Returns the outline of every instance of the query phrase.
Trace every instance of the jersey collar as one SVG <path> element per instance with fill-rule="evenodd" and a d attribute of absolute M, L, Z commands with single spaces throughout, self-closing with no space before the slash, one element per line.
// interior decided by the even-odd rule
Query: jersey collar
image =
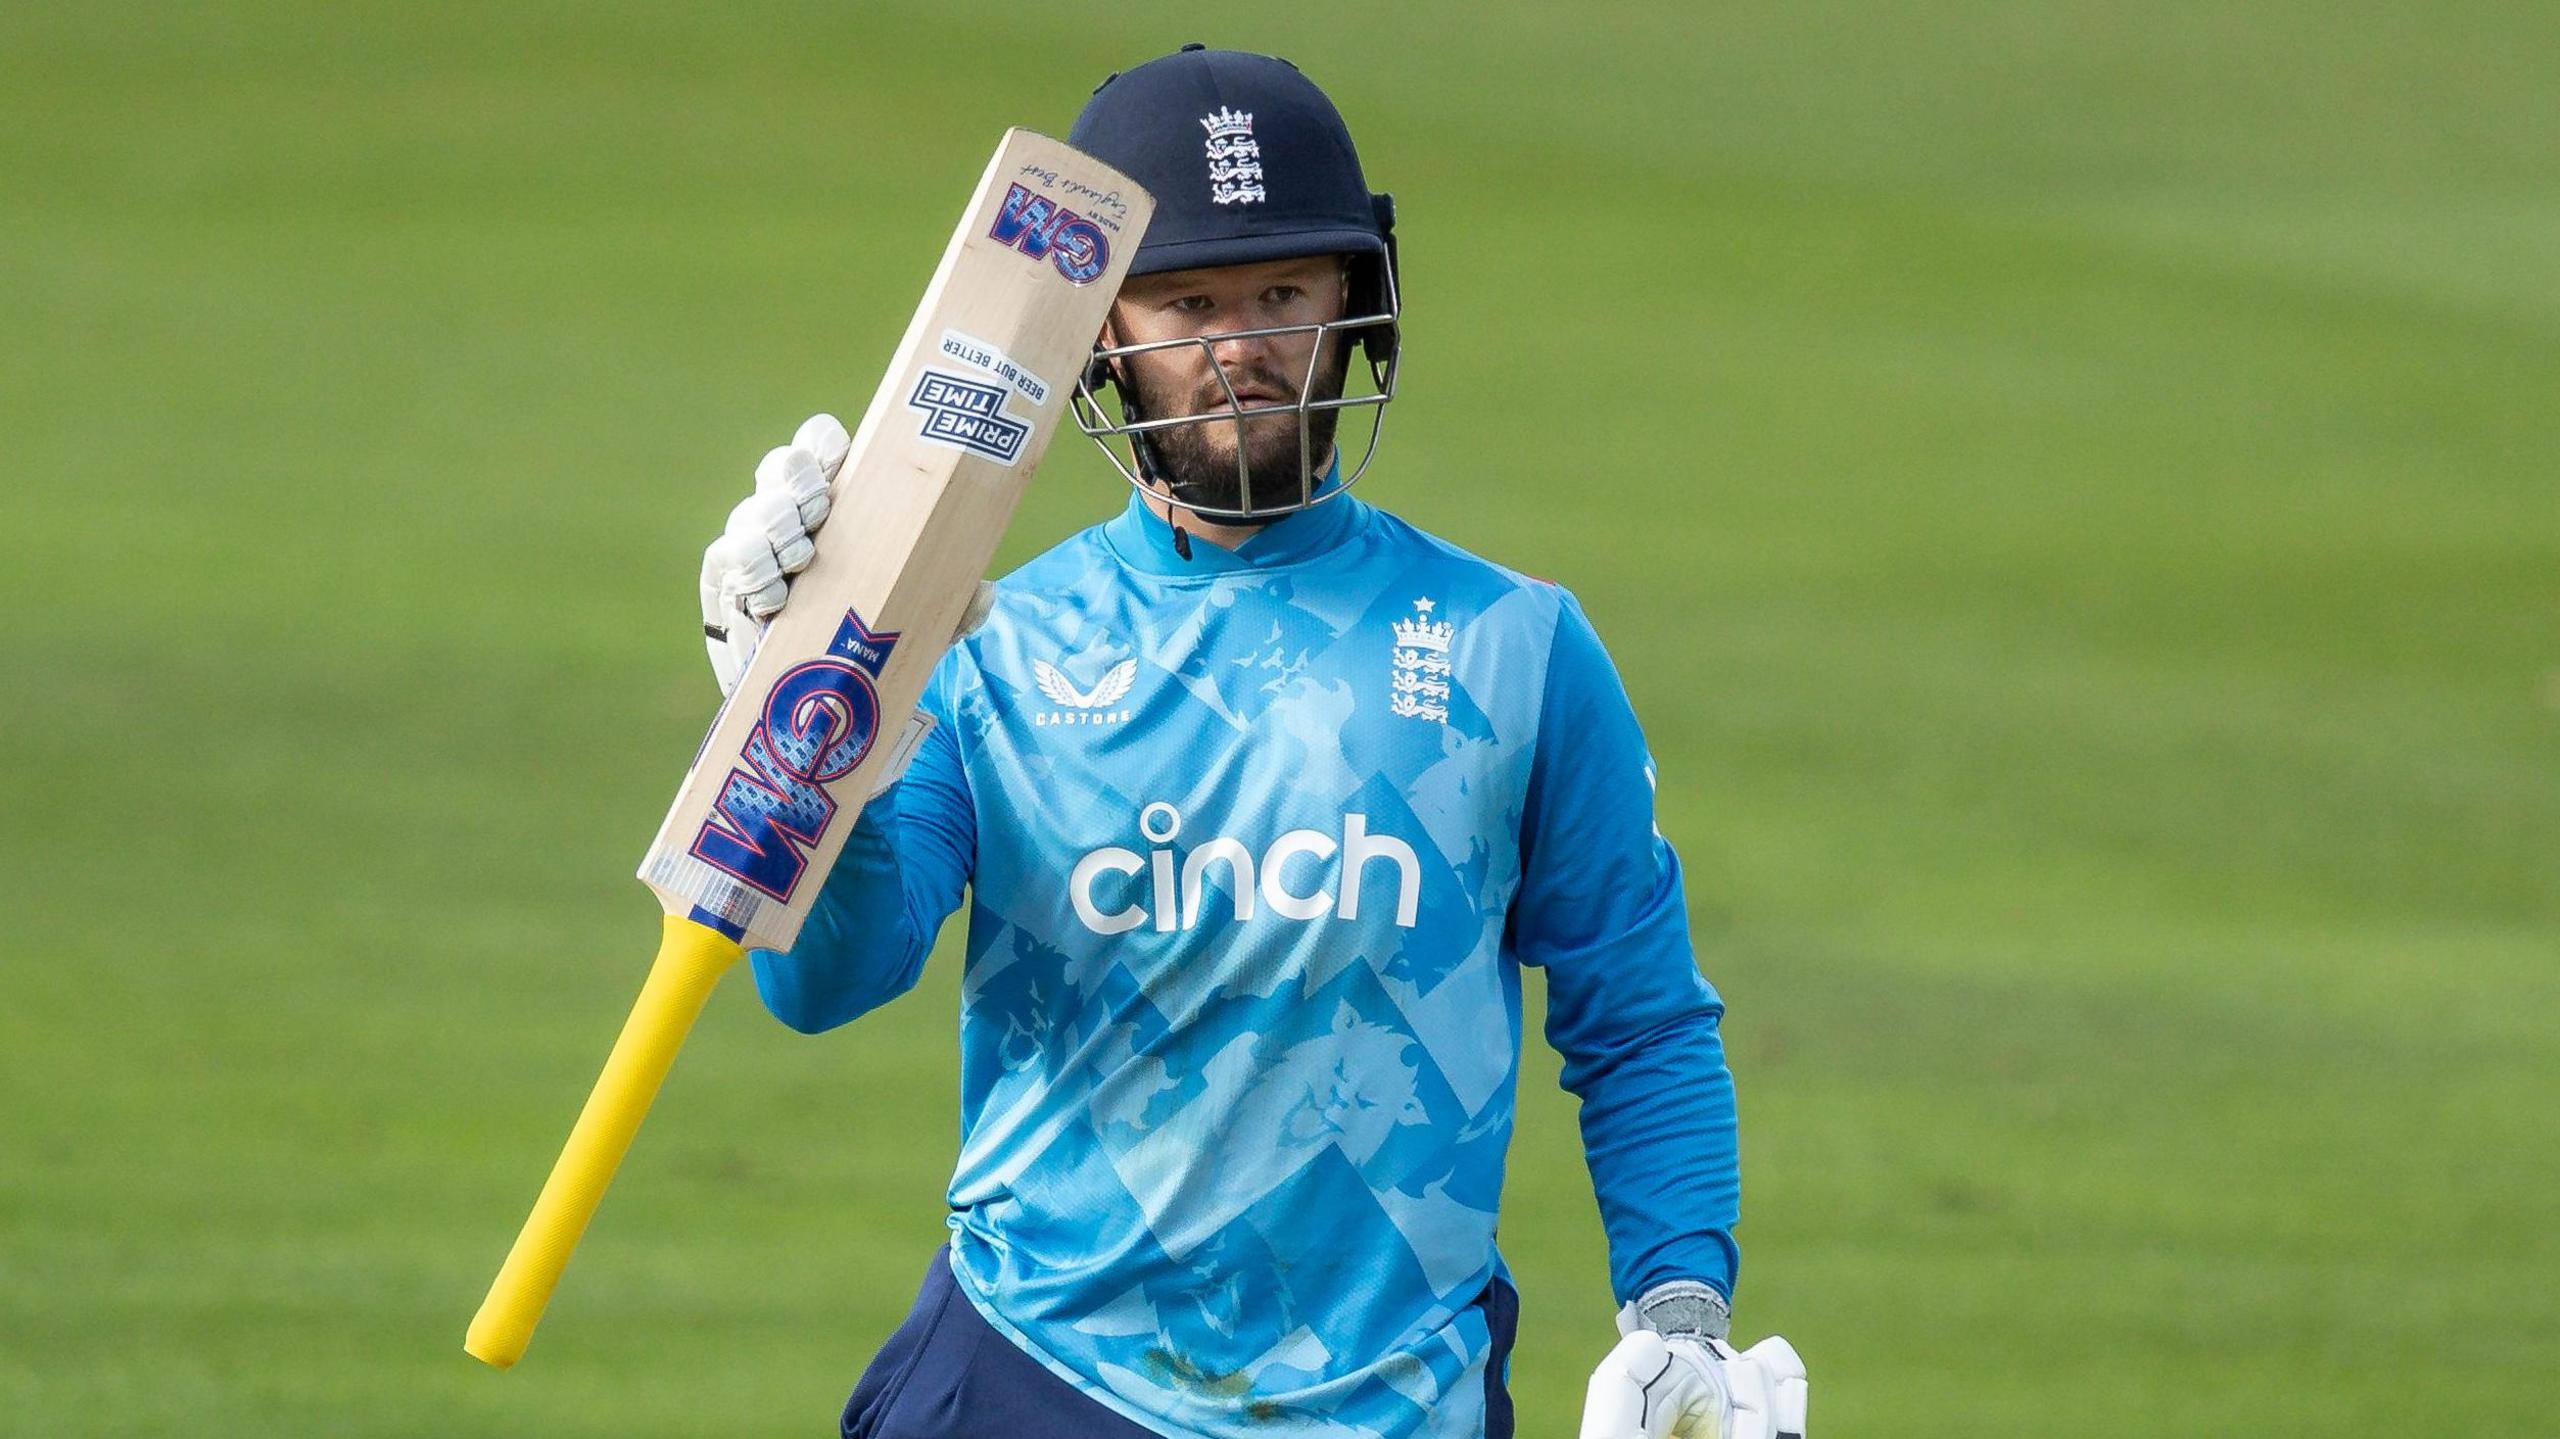
<path fill-rule="evenodd" d="M 1103 526 L 1104 537 L 1123 563 L 1138 571 L 1178 578 L 1230 574 L 1278 568 L 1314 558 L 1343 542 L 1363 525 L 1368 507 L 1357 498 L 1344 493 L 1270 523 L 1232 552 L 1194 536 L 1188 561 L 1175 548 L 1171 526 L 1147 505 L 1143 496 L 1133 489 L 1127 507 Z M 1339 485 L 1338 463 L 1319 484 L 1319 492 Z"/>

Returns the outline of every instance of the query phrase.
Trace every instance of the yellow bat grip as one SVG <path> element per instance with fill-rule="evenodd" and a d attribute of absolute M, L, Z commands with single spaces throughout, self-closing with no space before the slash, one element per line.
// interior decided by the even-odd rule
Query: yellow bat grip
<path fill-rule="evenodd" d="M 719 979 L 743 955 L 738 943 L 687 918 L 667 915 L 660 948 L 641 993 L 545 1185 L 466 1335 L 465 1352 L 498 1369 L 510 1368 L 521 1358 L 570 1256 L 646 1114 L 681 1045 Z"/>

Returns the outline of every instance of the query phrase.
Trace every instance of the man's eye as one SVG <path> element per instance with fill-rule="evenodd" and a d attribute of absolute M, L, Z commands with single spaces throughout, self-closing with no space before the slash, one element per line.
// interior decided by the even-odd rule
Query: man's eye
<path fill-rule="evenodd" d="M 1169 308 L 1182 313 L 1203 313 L 1213 308 L 1214 303 L 1209 297 L 1202 295 L 1189 295 L 1180 297 L 1171 302 Z"/>
<path fill-rule="evenodd" d="M 1302 287 L 1294 285 L 1273 286 L 1266 294 L 1265 299 L 1267 303 L 1277 306 L 1291 304 L 1303 296 L 1305 292 Z"/>

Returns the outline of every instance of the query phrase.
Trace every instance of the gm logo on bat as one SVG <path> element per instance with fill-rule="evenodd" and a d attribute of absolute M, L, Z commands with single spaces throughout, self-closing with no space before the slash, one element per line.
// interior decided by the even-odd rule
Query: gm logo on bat
<path fill-rule="evenodd" d="M 1090 284 L 1105 272 L 1110 264 L 1108 242 L 1101 227 L 1052 200 L 1013 182 L 1009 188 L 988 235 L 1034 259 L 1049 259 L 1062 276 L 1078 286 Z"/>
<path fill-rule="evenodd" d="M 690 848 L 692 855 L 776 900 L 787 901 L 806 869 L 807 853 L 827 831 L 839 808 L 824 786 L 850 774 L 870 752 L 878 730 L 879 704 L 874 684 L 899 636 L 894 632 L 875 633 L 849 608 L 826 654 L 786 670 L 767 693 L 761 716 Z"/>

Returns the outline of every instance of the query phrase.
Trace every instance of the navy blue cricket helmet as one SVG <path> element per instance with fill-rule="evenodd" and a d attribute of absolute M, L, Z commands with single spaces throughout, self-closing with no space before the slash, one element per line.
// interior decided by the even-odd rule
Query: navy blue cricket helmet
<path fill-rule="evenodd" d="M 1326 253 L 1384 254 L 1391 225 L 1392 201 L 1369 191 L 1349 129 L 1329 97 L 1287 60 L 1245 52 L 1210 50 L 1195 44 L 1108 79 L 1097 88 L 1074 122 L 1067 141 L 1144 184 L 1156 200 L 1155 216 L 1128 273 L 1135 275 Z"/>
<path fill-rule="evenodd" d="M 1155 213 L 1128 271 L 1131 276 L 1331 254 L 1349 256 L 1350 286 L 1343 318 L 1310 328 L 1322 339 L 1356 340 L 1367 358 L 1371 393 L 1327 396 L 1303 392 L 1293 408 L 1301 413 L 1369 406 L 1374 424 L 1359 464 L 1330 485 L 1317 472 L 1325 456 L 1304 452 L 1296 495 L 1256 502 L 1250 480 L 1229 515 L 1267 520 L 1347 489 L 1375 454 L 1378 420 L 1394 389 L 1400 323 L 1392 199 L 1370 190 L 1347 125 L 1327 95 L 1284 58 L 1191 45 L 1104 80 L 1078 114 L 1067 141 L 1144 185 L 1156 201 Z M 1156 417 L 1135 413 L 1133 396 L 1122 386 L 1118 422 L 1104 415 L 1093 391 L 1113 374 L 1108 361 L 1160 344 L 1099 351 L 1080 390 L 1079 421 L 1134 484 L 1147 485 L 1150 433 L 1178 425 L 1231 421 L 1279 407 L 1230 407 L 1203 415 Z M 1122 465 L 1107 436 L 1130 436 L 1134 465 Z"/>

